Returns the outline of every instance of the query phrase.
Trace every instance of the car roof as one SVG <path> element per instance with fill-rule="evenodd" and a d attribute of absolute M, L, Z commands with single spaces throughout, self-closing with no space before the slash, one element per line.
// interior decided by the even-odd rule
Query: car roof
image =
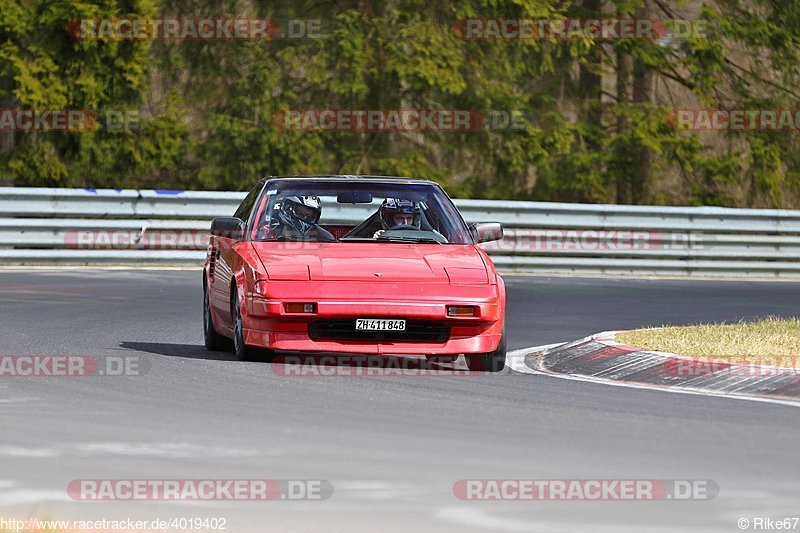
<path fill-rule="evenodd" d="M 325 182 L 338 182 L 350 180 L 356 180 L 360 182 L 373 183 L 392 183 L 421 184 L 438 185 L 434 181 L 422 179 L 404 177 L 388 176 L 362 175 L 295 175 L 291 176 L 268 176 L 259 181 L 302 181 Z"/>

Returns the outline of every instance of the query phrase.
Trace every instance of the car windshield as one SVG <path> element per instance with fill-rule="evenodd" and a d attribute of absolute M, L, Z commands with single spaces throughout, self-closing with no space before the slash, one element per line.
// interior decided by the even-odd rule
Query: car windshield
<path fill-rule="evenodd" d="M 473 240 L 459 213 L 447 195 L 434 183 L 421 183 L 344 180 L 272 180 L 267 184 L 254 216 L 250 239 L 256 241 L 284 241 L 357 242 L 381 244 L 392 243 L 451 244 L 472 244 Z"/>

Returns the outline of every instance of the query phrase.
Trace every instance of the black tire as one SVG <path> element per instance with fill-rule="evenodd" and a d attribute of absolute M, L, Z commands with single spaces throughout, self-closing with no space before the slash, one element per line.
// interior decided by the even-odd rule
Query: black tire
<path fill-rule="evenodd" d="M 231 297 L 231 307 L 234 335 L 233 341 L 236 358 L 241 361 L 268 361 L 272 356 L 272 352 L 245 345 L 243 333 L 243 322 L 241 314 L 241 309 L 239 305 L 238 290 L 234 287 Z"/>
<path fill-rule="evenodd" d="M 204 332 L 204 344 L 206 349 L 210 351 L 232 351 L 233 347 L 231 340 L 219 334 L 216 329 L 213 323 L 213 318 L 211 314 L 209 296 L 207 287 L 204 282 L 204 308 L 203 312 Z"/>
<path fill-rule="evenodd" d="M 465 358 L 468 369 L 472 371 L 499 372 L 505 368 L 506 351 L 507 353 L 505 327 L 502 333 L 500 342 L 496 350 L 488 353 L 480 354 L 466 354 Z"/>

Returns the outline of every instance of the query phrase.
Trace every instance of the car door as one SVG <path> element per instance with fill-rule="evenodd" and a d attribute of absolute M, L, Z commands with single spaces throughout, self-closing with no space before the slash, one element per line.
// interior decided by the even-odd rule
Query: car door
<path fill-rule="evenodd" d="M 234 262 L 233 254 L 237 253 L 233 249 L 237 241 L 229 237 L 211 236 L 211 242 L 209 275 L 210 281 L 210 302 L 216 315 L 226 327 L 232 327 L 231 307 L 230 296 Z M 251 190 L 237 209 L 233 216 L 244 221 L 247 228 L 254 207 L 265 183 L 262 181 Z"/>

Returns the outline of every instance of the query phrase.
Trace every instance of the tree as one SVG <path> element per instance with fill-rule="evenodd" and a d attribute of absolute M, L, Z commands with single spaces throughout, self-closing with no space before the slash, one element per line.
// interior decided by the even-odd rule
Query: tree
<path fill-rule="evenodd" d="M 78 131 L 44 131 L 4 132 L 0 162 L 6 175 L 10 174 L 17 185 L 77 186 L 104 185 L 121 185 L 129 182 L 130 177 L 147 175 L 171 164 L 181 151 L 173 137 L 183 130 L 180 118 L 169 114 L 154 117 L 138 116 L 147 85 L 150 66 L 150 42 L 139 40 L 110 40 L 76 39 L 74 35 L 75 21 L 83 19 L 152 18 L 157 14 L 157 6 L 153 0 L 131 0 L 94 5 L 75 0 L 54 3 L 43 0 L 6 0 L 0 9 L 0 99 L 3 109 L 36 111 L 85 110 L 88 116 L 96 117 L 104 127 Z M 132 113 L 136 120 L 128 123 L 139 128 L 105 122 L 111 117 Z"/>

